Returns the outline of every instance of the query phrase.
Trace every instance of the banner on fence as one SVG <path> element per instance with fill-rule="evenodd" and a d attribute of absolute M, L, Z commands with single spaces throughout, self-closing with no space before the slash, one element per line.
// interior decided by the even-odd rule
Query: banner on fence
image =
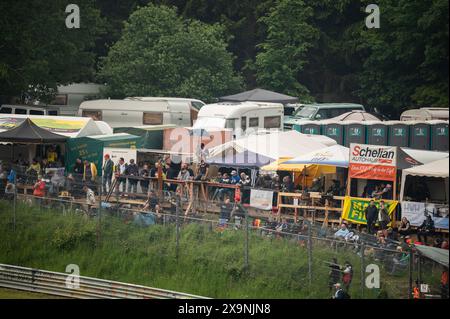
<path fill-rule="evenodd" d="M 272 210 L 273 196 L 274 195 L 273 191 L 251 189 L 250 198 L 250 206 L 256 208 L 264 210 Z"/>
<path fill-rule="evenodd" d="M 382 146 L 374 145 L 356 144 L 352 143 L 350 146 L 350 153 L 349 174 L 351 178 L 361 179 L 380 180 L 395 181 L 397 169 L 397 147 L 393 146 Z"/>
<path fill-rule="evenodd" d="M 349 221 L 353 223 L 366 224 L 367 222 L 365 218 L 365 208 L 370 204 L 370 199 L 358 198 L 346 196 L 344 201 L 344 205 L 342 215 L 342 219 Z M 395 209 L 398 203 L 398 201 L 387 200 L 383 200 L 390 216 L 392 221 Z M 379 208 L 380 201 L 375 201 L 376 206 Z"/>
<path fill-rule="evenodd" d="M 402 201 L 401 205 L 402 213 L 402 217 L 406 217 L 410 222 L 411 226 L 420 226 L 423 222 L 428 214 L 432 217 L 436 228 L 449 229 L 449 218 L 448 214 L 449 210 L 449 206 L 431 203 Z"/>

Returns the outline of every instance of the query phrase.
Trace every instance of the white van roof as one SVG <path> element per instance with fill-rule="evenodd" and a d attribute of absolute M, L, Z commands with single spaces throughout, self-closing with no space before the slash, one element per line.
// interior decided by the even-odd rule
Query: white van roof
<path fill-rule="evenodd" d="M 152 108 L 160 112 L 169 112 L 169 104 L 165 101 L 161 100 L 155 101 L 148 101 L 148 102 L 129 100 L 118 100 L 104 99 L 102 100 L 94 100 L 82 102 L 80 106 L 80 110 L 101 110 L 132 111 L 147 111 Z"/>
<path fill-rule="evenodd" d="M 141 101 L 145 102 L 152 101 L 182 101 L 199 102 L 204 104 L 206 103 L 202 101 L 197 99 L 188 98 L 168 97 L 128 97 L 123 100 Z"/>
<path fill-rule="evenodd" d="M 208 104 L 202 107 L 199 112 L 198 117 L 216 117 L 227 118 L 229 119 L 239 117 L 243 113 L 256 110 L 267 109 L 278 109 L 283 113 L 283 105 L 279 103 L 253 102 L 247 101 L 249 102 L 224 102 L 212 104 Z"/>

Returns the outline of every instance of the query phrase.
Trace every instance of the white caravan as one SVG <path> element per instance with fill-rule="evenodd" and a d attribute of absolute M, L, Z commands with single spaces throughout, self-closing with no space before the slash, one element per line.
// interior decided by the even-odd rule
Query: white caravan
<path fill-rule="evenodd" d="M 235 133 L 236 139 L 249 132 L 256 132 L 264 130 L 283 130 L 284 110 L 283 105 L 278 103 L 268 103 L 248 101 L 246 102 L 224 102 L 213 104 L 207 104 L 200 109 L 197 120 L 194 124 L 193 129 L 232 129 Z"/>
<path fill-rule="evenodd" d="M 187 127 L 192 126 L 193 122 L 197 117 L 198 110 L 192 105 L 192 101 L 187 101 L 187 99 L 163 98 L 143 98 L 129 98 L 122 100 L 98 100 L 86 101 L 81 104 L 79 110 L 79 116 L 86 117 L 91 117 L 95 120 L 99 120 L 104 121 L 114 128 L 123 127 L 132 127 L 146 125 L 152 125 L 173 124 L 180 127 Z M 201 101 L 193 100 L 202 103 Z"/>

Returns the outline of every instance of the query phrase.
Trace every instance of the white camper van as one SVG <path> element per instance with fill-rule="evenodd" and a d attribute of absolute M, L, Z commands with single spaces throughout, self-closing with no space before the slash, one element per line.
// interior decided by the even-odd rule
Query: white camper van
<path fill-rule="evenodd" d="M 197 116 L 198 110 L 194 108 L 190 102 L 182 101 L 169 98 L 128 98 L 123 100 L 98 100 L 86 101 L 81 104 L 79 110 L 79 116 L 86 117 L 91 117 L 95 120 L 99 120 L 107 122 L 112 128 L 123 127 L 130 127 L 146 125 L 152 125 L 173 124 L 177 126 L 184 127 L 192 126 L 193 122 Z"/>
<path fill-rule="evenodd" d="M 219 129 L 233 129 L 236 133 L 236 137 L 243 135 L 249 130 L 254 132 L 262 130 L 270 130 L 274 129 L 279 130 L 283 130 L 284 110 L 283 105 L 278 103 L 267 103 L 249 101 L 245 102 L 224 102 L 213 104 L 207 104 L 200 109 L 197 120 L 194 124 L 194 129 L 206 129 L 210 128 Z"/>

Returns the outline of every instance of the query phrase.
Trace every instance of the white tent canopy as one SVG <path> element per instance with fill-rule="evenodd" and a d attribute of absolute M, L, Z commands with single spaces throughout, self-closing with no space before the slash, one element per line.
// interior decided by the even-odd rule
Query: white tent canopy
<path fill-rule="evenodd" d="M 327 165 L 341 167 L 348 167 L 349 159 L 349 148 L 341 145 L 334 145 L 328 147 L 305 154 L 285 162 L 283 164 L 304 164 Z"/>
<path fill-rule="evenodd" d="M 430 177 L 443 178 L 448 180 L 449 174 L 449 157 L 435 161 L 422 165 L 403 170 L 402 174 L 401 189 L 400 199 L 403 200 L 404 193 L 405 189 L 404 190 L 407 176 L 419 176 Z"/>
<path fill-rule="evenodd" d="M 422 150 L 406 148 L 402 147 L 401 149 L 413 158 L 418 161 L 425 164 L 443 159 L 450 157 L 448 152 L 429 151 L 427 150 Z"/>
<path fill-rule="evenodd" d="M 223 153 L 228 154 L 233 152 L 240 153 L 246 150 L 272 158 L 293 158 L 312 151 L 321 149 L 337 144 L 333 139 L 323 136 L 302 134 L 296 131 L 288 131 L 286 132 L 274 132 L 270 134 L 252 135 L 225 143 L 210 150 L 210 157 L 214 157 Z"/>

